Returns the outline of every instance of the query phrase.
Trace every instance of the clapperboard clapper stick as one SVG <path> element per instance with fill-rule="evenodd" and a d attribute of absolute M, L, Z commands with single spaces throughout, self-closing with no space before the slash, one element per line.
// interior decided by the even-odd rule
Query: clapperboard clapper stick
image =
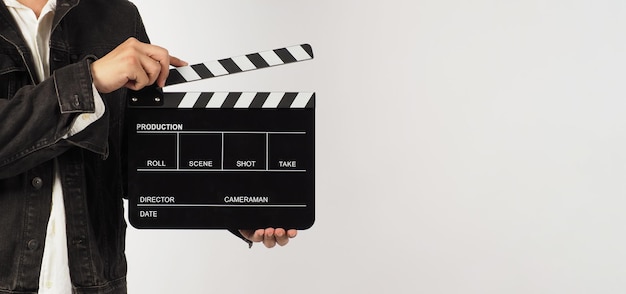
<path fill-rule="evenodd" d="M 315 214 L 314 174 L 315 170 L 315 92 L 163 92 L 152 87 L 130 94 L 126 117 L 126 132 L 128 139 L 128 178 L 129 220 L 133 227 L 151 229 L 219 229 L 276 227 L 306 229 L 313 225 Z M 173 85 L 314 59 L 311 45 L 303 44 L 171 69 L 166 85 Z"/>

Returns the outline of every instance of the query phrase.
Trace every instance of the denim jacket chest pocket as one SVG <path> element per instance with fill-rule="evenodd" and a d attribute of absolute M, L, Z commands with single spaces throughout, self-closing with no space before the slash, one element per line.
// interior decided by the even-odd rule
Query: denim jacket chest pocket
<path fill-rule="evenodd" d="M 16 91 L 28 83 L 28 79 L 29 80 L 27 71 L 21 62 L 16 62 L 16 56 L 12 56 L 7 54 L 0 53 L 0 99 L 9 99 L 15 95 Z M 17 58 L 21 58 L 18 55 Z"/>

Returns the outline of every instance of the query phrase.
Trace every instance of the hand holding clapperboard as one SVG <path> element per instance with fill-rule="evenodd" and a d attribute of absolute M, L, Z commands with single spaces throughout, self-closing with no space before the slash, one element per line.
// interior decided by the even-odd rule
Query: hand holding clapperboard
<path fill-rule="evenodd" d="M 153 88 L 136 92 L 129 98 L 127 111 L 129 220 L 135 228 L 174 229 L 204 229 L 277 227 L 306 229 L 312 226 L 315 218 L 314 170 L 315 118 L 315 93 L 277 92 L 194 92 L 164 93 Z M 166 86 L 313 59 L 311 45 L 305 44 L 171 69 Z"/>

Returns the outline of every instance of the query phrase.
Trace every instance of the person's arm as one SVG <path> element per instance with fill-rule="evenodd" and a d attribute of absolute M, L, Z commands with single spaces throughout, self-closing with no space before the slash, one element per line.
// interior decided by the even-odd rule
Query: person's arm
<path fill-rule="evenodd" d="M 49 78 L 37 85 L 26 86 L 17 91 L 13 97 L 0 97 L 0 178 L 13 176 L 59 155 L 72 145 L 62 139 L 69 131 L 76 116 L 80 114 L 94 111 L 94 104 L 89 62 L 87 59 L 58 70 Z"/>
<path fill-rule="evenodd" d="M 78 114 L 95 111 L 92 81 L 99 92 L 106 93 L 125 87 L 137 90 L 156 82 L 160 85 L 164 84 L 169 72 L 169 65 L 182 66 L 186 63 L 170 55 L 165 49 L 130 38 L 104 57 L 93 62 L 89 59 L 62 68 L 54 72 L 52 76 L 36 86 L 24 86 L 10 99 L 0 99 L 0 174 L 0 178 L 16 175 L 57 156 L 72 146 L 78 146 L 105 155 L 108 133 L 105 120 L 99 123 L 104 126 L 86 132 L 82 131 L 75 136 L 64 139 L 69 133 L 74 120 Z"/>

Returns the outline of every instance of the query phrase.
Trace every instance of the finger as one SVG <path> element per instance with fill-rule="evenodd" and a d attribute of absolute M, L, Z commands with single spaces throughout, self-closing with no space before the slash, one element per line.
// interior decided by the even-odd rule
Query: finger
<path fill-rule="evenodd" d="M 285 230 L 281 228 L 277 228 L 274 233 L 277 244 L 281 246 L 285 246 L 289 242 L 289 238 L 286 231 Z"/>
<path fill-rule="evenodd" d="M 265 230 L 263 229 L 257 229 L 254 234 L 252 241 L 255 242 L 262 242 L 264 240 L 265 236 Z"/>
<path fill-rule="evenodd" d="M 136 43 L 138 50 L 144 54 L 155 60 L 161 62 L 159 63 L 164 63 L 164 68 L 167 68 L 169 66 L 170 58 L 168 50 L 162 47 L 156 45 L 144 43 L 138 42 L 140 43 Z"/>
<path fill-rule="evenodd" d="M 157 81 L 157 85 L 160 87 L 164 87 L 168 76 L 169 74 L 169 65 L 171 65 L 177 67 L 186 66 L 189 64 L 188 63 L 176 57 L 168 55 L 168 61 L 164 60 L 159 62 L 162 67 L 162 68 Z"/>
<path fill-rule="evenodd" d="M 295 229 L 291 229 L 287 231 L 287 234 L 289 238 L 295 238 L 297 235 L 297 230 Z"/>
<path fill-rule="evenodd" d="M 126 86 L 127 87 L 133 90 L 139 90 L 144 87 L 152 83 L 151 72 L 158 71 L 160 66 L 155 67 L 153 63 L 151 67 L 149 64 L 154 62 L 151 58 L 145 55 L 141 54 L 131 54 L 126 60 L 124 70 L 125 70 L 127 79 Z"/>
<path fill-rule="evenodd" d="M 264 230 L 262 229 L 256 229 L 253 234 L 249 240 L 253 241 L 254 242 L 259 242 L 263 241 L 264 237 Z"/>
<path fill-rule="evenodd" d="M 149 79 L 147 75 L 143 69 L 139 69 L 135 68 L 128 75 L 128 81 L 125 86 L 130 89 L 133 90 L 139 90 L 145 87 L 149 83 Z"/>
<path fill-rule="evenodd" d="M 274 229 L 272 228 L 266 228 L 265 231 L 263 242 L 266 247 L 269 248 L 273 248 L 276 244 L 276 240 L 274 234 Z"/>
<path fill-rule="evenodd" d="M 183 66 L 187 66 L 188 64 L 187 62 L 180 59 L 174 56 L 171 56 L 170 54 L 170 65 L 177 67 Z"/>
<path fill-rule="evenodd" d="M 162 71 L 163 70 L 161 64 L 150 57 L 141 55 L 139 58 L 141 65 L 142 68 L 146 74 L 149 80 L 147 85 L 150 85 L 156 82 Z"/>
<path fill-rule="evenodd" d="M 158 60 L 158 63 L 161 68 L 157 79 L 157 85 L 160 87 L 164 87 L 166 81 L 169 74 L 169 70 L 170 58 L 168 54 L 167 58 L 161 59 L 163 60 Z"/>
<path fill-rule="evenodd" d="M 155 45 L 142 43 L 137 44 L 139 50 L 146 56 L 153 60 L 152 64 L 156 63 L 159 67 L 158 76 L 155 80 L 159 87 L 163 87 L 166 79 L 169 73 L 170 58 L 169 53 L 166 49 Z"/>
<path fill-rule="evenodd" d="M 170 56 L 168 51 L 164 48 L 155 45 L 144 43 L 139 42 L 135 40 L 131 40 L 132 45 L 137 46 L 137 48 L 147 56 L 156 61 L 160 67 L 160 69 L 158 72 L 158 76 L 155 80 L 159 87 L 164 87 L 167 77 L 169 74 L 169 66 L 172 65 L 177 67 L 186 65 L 188 63 L 174 56 Z"/>

